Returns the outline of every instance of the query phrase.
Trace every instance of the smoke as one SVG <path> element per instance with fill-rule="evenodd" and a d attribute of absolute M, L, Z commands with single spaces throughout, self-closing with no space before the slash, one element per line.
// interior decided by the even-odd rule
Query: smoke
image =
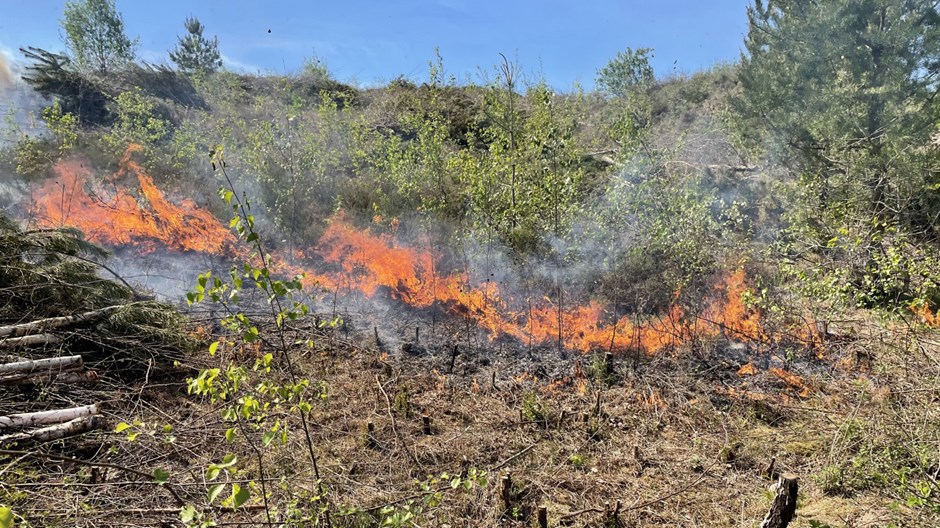
<path fill-rule="evenodd" d="M 4 52 L 0 51 L 0 93 L 11 88 L 13 84 L 11 71 L 8 64 L 9 60 Z"/>

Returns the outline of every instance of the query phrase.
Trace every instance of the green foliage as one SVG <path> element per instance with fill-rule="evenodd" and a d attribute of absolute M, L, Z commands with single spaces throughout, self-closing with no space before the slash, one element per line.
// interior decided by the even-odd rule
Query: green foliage
<path fill-rule="evenodd" d="M 137 39 L 131 40 L 125 35 L 123 18 L 116 9 L 113 0 L 74 0 L 66 3 L 61 26 L 65 34 L 66 44 L 79 67 L 98 74 L 108 73 L 134 60 L 135 50 L 138 43 Z"/>
<path fill-rule="evenodd" d="M 74 148 L 78 140 L 79 121 L 76 116 L 63 110 L 60 102 L 56 100 L 53 105 L 44 109 L 42 113 L 42 119 L 51 133 L 57 145 L 58 150 L 60 154 L 64 154 Z"/>
<path fill-rule="evenodd" d="M 909 2 L 828 0 L 809 4 L 789 1 L 756 2 L 748 11 L 750 28 L 746 42 L 747 55 L 741 71 L 742 92 L 735 105 L 745 121 L 750 141 L 768 144 L 767 154 L 779 156 L 789 168 L 788 175 L 798 189 L 788 210 L 789 229 L 781 251 L 790 259 L 802 261 L 796 272 L 816 289 L 831 288 L 836 298 L 853 305 L 898 308 L 913 302 L 936 302 L 937 254 L 932 248 L 937 238 L 932 220 L 940 209 L 932 196 L 940 161 L 933 141 L 939 108 L 933 103 L 940 45 L 940 17 L 931 1 L 913 0 Z M 839 283 L 821 284 L 816 279 L 839 274 Z M 920 249 L 909 254 L 909 243 Z"/>
<path fill-rule="evenodd" d="M 24 231 L 15 223 L 0 214 L 0 290 L 5 292 L 4 310 L 10 311 L 20 318 L 29 315 L 36 318 L 83 312 L 129 301 L 133 293 L 123 285 L 98 278 L 99 269 L 93 259 L 104 258 L 107 254 L 104 250 L 84 240 L 79 232 L 68 228 Z"/>
<path fill-rule="evenodd" d="M 412 413 L 412 409 L 409 392 L 406 388 L 403 387 L 396 392 L 392 406 L 392 410 L 404 417 L 410 417 Z"/>
<path fill-rule="evenodd" d="M 301 75 L 314 81 L 315 82 L 323 82 L 332 79 L 326 61 L 314 53 L 309 57 L 304 58 L 303 62 Z"/>
<path fill-rule="evenodd" d="M 218 46 L 218 38 L 214 37 L 210 40 L 203 36 L 204 26 L 196 17 L 188 17 L 183 24 L 188 34 L 178 38 L 178 42 L 175 50 L 169 53 L 169 57 L 184 74 L 206 74 L 213 73 L 222 66 L 222 61 Z"/>
<path fill-rule="evenodd" d="M 36 138 L 24 134 L 18 138 L 13 150 L 13 158 L 16 173 L 28 180 L 37 179 L 44 176 L 50 171 L 54 157 L 50 151 L 55 147 L 50 142 L 41 138 Z"/>
<path fill-rule="evenodd" d="M 535 391 L 530 390 L 523 394 L 522 403 L 522 415 L 524 419 L 535 423 L 541 426 L 545 426 L 550 418 L 551 411 Z"/>
<path fill-rule="evenodd" d="M 648 87 L 654 80 L 654 73 L 648 59 L 653 50 L 649 48 L 640 48 L 635 50 L 628 48 L 622 51 L 603 68 L 598 70 L 597 85 L 603 92 L 616 97 L 622 97 L 635 90 L 642 90 Z"/>
<path fill-rule="evenodd" d="M 266 497 L 265 468 L 263 451 L 287 444 L 290 426 L 284 415 L 294 414 L 299 417 L 307 444 L 314 478 L 320 478 L 306 417 L 315 401 L 327 399 L 326 386 L 296 374 L 291 352 L 292 343 L 288 342 L 285 332 L 286 325 L 308 314 L 310 308 L 298 298 L 302 292 L 301 276 L 286 281 L 273 276 L 248 198 L 238 196 L 228 175 L 221 147 L 217 147 L 209 154 L 212 166 L 221 173 L 227 184 L 219 189 L 219 195 L 232 212 L 230 225 L 244 243 L 254 251 L 255 262 L 247 261 L 231 268 L 227 280 L 207 272 L 199 276 L 195 288 L 186 295 L 190 305 L 208 300 L 220 305 L 228 315 L 219 322 L 236 339 L 230 343 L 219 340 L 209 346 L 209 355 L 221 359 L 221 366 L 201 370 L 198 376 L 188 381 L 188 392 L 206 397 L 212 402 L 221 404 L 221 418 L 230 426 L 223 436 L 226 442 L 245 441 L 255 454 L 255 461 L 260 480 L 244 485 L 232 482 L 229 495 L 222 504 L 234 508 L 242 507 L 250 498 L 252 488 L 258 486 L 262 497 Z M 241 363 L 228 347 L 248 347 L 255 343 L 272 344 L 272 340 L 260 329 L 262 325 L 237 308 L 244 287 L 252 288 L 266 297 L 275 326 L 273 342 L 280 344 L 277 363 L 273 353 L 266 353 L 250 365 Z M 224 470 L 228 473 L 238 460 L 233 456 L 207 468 L 207 480 L 212 481 Z M 213 499 L 222 492 L 214 483 L 206 492 Z M 318 482 L 321 500 L 327 489 Z M 286 370 L 286 376 L 279 375 L 278 364 Z M 264 501 L 269 520 L 272 514 Z M 307 341 L 306 346 L 312 346 L 312 341 Z"/>
<path fill-rule="evenodd" d="M 170 125 L 158 114 L 155 103 L 151 99 L 144 96 L 140 89 L 136 89 L 119 94 L 116 99 L 117 109 L 115 123 L 103 138 L 105 142 L 118 152 L 122 152 L 131 143 L 138 144 L 146 148 L 167 138 L 170 133 Z"/>
<path fill-rule="evenodd" d="M 607 386 L 611 384 L 615 381 L 613 366 L 609 364 L 606 354 L 598 352 L 593 354 L 587 369 L 587 374 L 594 382 L 603 386 Z"/>

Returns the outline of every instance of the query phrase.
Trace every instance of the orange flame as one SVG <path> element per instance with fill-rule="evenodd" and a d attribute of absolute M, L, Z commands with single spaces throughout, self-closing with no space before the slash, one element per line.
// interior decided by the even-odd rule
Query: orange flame
<path fill-rule="evenodd" d="M 155 185 L 153 180 L 131 156 L 141 146 L 131 144 L 119 164 L 119 169 L 112 179 L 119 180 L 131 174 L 135 175 L 140 188 L 140 194 L 136 196 L 126 189 L 115 186 L 109 189 L 92 181 L 90 170 L 77 161 L 60 162 L 55 167 L 56 178 L 47 182 L 34 195 L 34 213 L 43 227 L 71 226 L 82 230 L 90 241 L 111 246 L 134 244 L 149 252 L 163 246 L 175 250 L 222 254 L 234 244 L 236 238 L 211 213 L 198 207 L 192 200 L 184 200 L 178 205 L 171 203 Z"/>
<path fill-rule="evenodd" d="M 558 342 L 567 349 L 588 352 L 596 350 L 655 352 L 685 343 L 694 337 L 725 336 L 736 340 L 765 340 L 759 312 L 749 309 L 741 299 L 748 286 L 743 268 L 734 272 L 717 289 L 712 301 L 700 317 L 687 316 L 677 304 L 660 316 L 640 320 L 630 315 L 615 319 L 597 302 L 556 306 L 550 298 L 523 308 L 491 281 L 475 284 L 465 273 L 441 273 L 436 267 L 437 259 L 432 251 L 403 246 L 390 236 L 354 228 L 341 213 L 333 217 L 317 245 L 306 255 L 317 255 L 330 270 L 312 274 L 289 264 L 285 254 L 272 254 L 270 262 L 274 272 L 296 275 L 304 273 L 306 286 L 316 285 L 335 291 L 355 291 L 371 297 L 381 292 L 417 308 L 439 305 L 455 314 L 467 317 L 493 337 L 508 336 L 537 345 Z M 93 242 L 111 245 L 134 244 L 146 251 L 162 247 L 182 251 L 240 255 L 233 234 L 209 212 L 188 199 L 172 204 L 142 167 L 131 156 L 141 148 L 132 144 L 120 161 L 118 172 L 110 178 L 111 186 L 93 182 L 90 171 L 76 161 L 61 162 L 55 168 L 57 180 L 48 182 L 34 195 L 34 213 L 44 226 L 72 226 L 81 229 Z M 115 183 L 135 175 L 140 191 L 133 192 Z M 390 224 L 394 229 L 398 224 L 394 218 Z M 304 254 L 295 251 L 294 259 Z"/>

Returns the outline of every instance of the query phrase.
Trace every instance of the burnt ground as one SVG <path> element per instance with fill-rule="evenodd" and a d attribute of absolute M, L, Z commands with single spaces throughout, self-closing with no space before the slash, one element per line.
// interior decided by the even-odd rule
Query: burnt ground
<path fill-rule="evenodd" d="M 916 503 L 916 487 L 897 484 L 892 475 L 905 470 L 914 483 L 937 461 L 936 354 L 926 340 L 913 352 L 901 330 L 858 324 L 817 350 L 784 350 L 718 338 L 654 355 L 586 355 L 461 334 L 465 321 L 445 317 L 432 328 L 415 313 L 388 319 L 377 347 L 371 325 L 351 318 L 344 326 L 328 327 L 325 315 L 290 330 L 293 341 L 313 340 L 314 347 L 295 346 L 292 355 L 303 378 L 326 383 L 328 397 L 315 404 L 308 415 L 312 445 L 331 506 L 331 526 L 377 526 L 384 506 L 418 514 L 407 526 L 534 526 L 537 507 L 547 508 L 549 526 L 756 526 L 768 509 L 775 474 L 790 471 L 802 480 L 795 526 L 936 526 L 940 517 Z M 5 410 L 37 410 L 96 401 L 104 409 L 103 429 L 30 450 L 81 459 L 81 463 L 25 455 L 0 457 L 0 502 L 12 506 L 22 526 L 182 526 L 175 494 L 220 526 L 264 525 L 265 518 L 257 484 L 261 476 L 253 455 L 261 430 L 227 444 L 219 404 L 187 393 L 185 380 L 202 368 L 251 362 L 265 353 L 265 346 L 223 346 L 215 357 L 198 350 L 169 364 L 154 364 L 131 382 L 101 363 L 99 384 L 88 387 L 48 386 L 28 390 L 1 389 L 0 404 Z M 273 442 L 262 455 L 269 509 L 276 525 L 292 514 L 302 526 L 313 525 L 320 494 L 312 475 L 306 444 L 295 413 L 275 417 L 291 429 L 285 444 Z M 224 478 L 229 484 L 256 481 L 247 505 L 236 512 L 207 501 L 206 466 L 235 452 L 239 461 Z M 470 472 L 486 471 L 487 485 L 454 488 L 427 478 Z M 159 469 L 170 475 L 162 486 L 122 468 L 150 474 Z M 203 337 L 210 326 L 196 323 L 192 332 Z M 512 484 L 505 496 L 501 484 L 508 473 Z M 122 421 L 133 427 L 113 433 Z"/>

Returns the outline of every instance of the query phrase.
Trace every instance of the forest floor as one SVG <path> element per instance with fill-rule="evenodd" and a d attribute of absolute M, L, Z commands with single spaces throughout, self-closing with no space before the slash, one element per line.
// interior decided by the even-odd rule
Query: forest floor
<path fill-rule="evenodd" d="M 329 396 L 310 410 L 311 441 L 333 508 L 332 526 L 376 526 L 374 515 L 387 506 L 422 511 L 413 526 L 536 526 L 536 509 L 546 507 L 549 526 L 757 526 L 771 505 L 773 480 L 783 471 L 800 478 L 796 527 L 938 526 L 940 517 L 917 501 L 932 492 L 922 456 L 937 461 L 937 378 L 933 376 L 939 356 L 926 344 L 916 354 L 897 352 L 892 340 L 900 331 L 852 328 L 853 339 L 832 339 L 824 348 L 779 356 L 773 349 L 718 339 L 684 350 L 606 359 L 501 342 L 462 348 L 455 357 L 443 324 L 433 336 L 386 351 L 376 345 L 371 331 L 350 332 L 296 327 L 296 337 L 313 338 L 314 347 L 294 350 L 302 377 L 326 382 Z M 176 494 L 186 503 L 205 504 L 205 468 L 233 451 L 249 461 L 253 452 L 243 443 L 227 444 L 218 405 L 187 393 L 187 380 L 199 368 L 264 354 L 260 348 L 240 350 L 241 358 L 199 352 L 130 382 L 104 370 L 96 386 L 0 389 L 0 405 L 11 410 L 26 399 L 41 409 L 94 401 L 103 409 L 106 426 L 97 432 L 43 446 L 43 453 L 80 458 L 89 464 L 25 455 L 0 455 L 0 503 L 11 505 L 22 526 L 182 526 Z M 269 505 L 277 517 L 298 501 L 297 489 L 318 495 L 303 433 L 292 415 L 287 443 L 265 453 L 264 463 Z M 222 526 L 263 525 L 266 519 L 257 493 L 239 512 L 205 506 L 205 515 Z M 470 470 L 485 471 L 487 485 L 452 489 L 448 479 Z M 230 483 L 261 479 L 256 465 L 249 464 L 227 477 Z M 156 484 L 120 468 L 150 474 L 159 468 L 169 473 L 167 484 Z M 909 472 L 903 486 L 893 484 L 899 471 Z M 114 433 L 118 423 L 132 425 Z"/>

